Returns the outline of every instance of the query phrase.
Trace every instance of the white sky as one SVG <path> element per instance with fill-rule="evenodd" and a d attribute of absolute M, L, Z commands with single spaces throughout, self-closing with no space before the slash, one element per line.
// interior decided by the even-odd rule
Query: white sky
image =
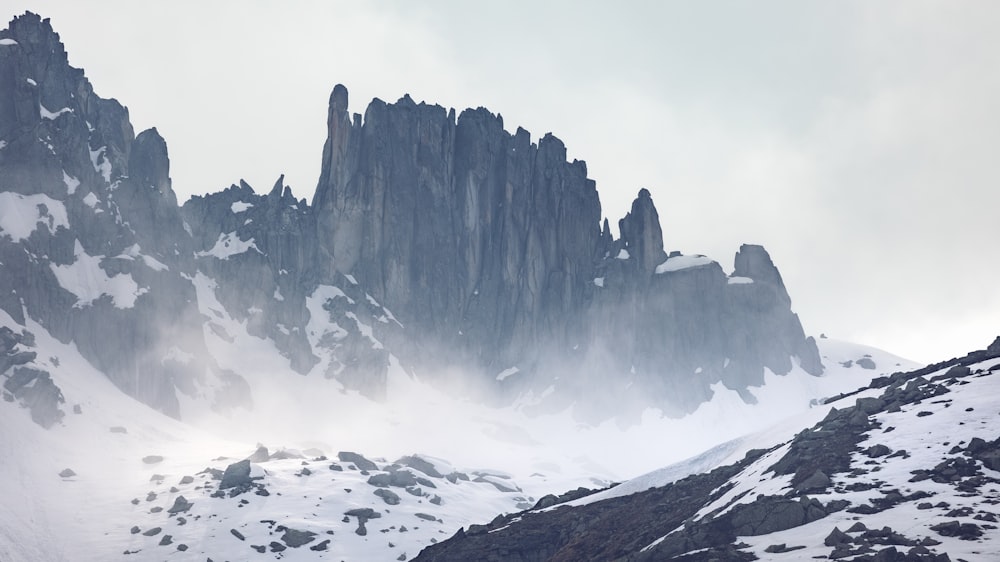
<path fill-rule="evenodd" d="M 362 113 L 372 96 L 391 102 L 404 95 L 458 109 L 483 105 L 503 115 L 508 131 L 522 125 L 537 139 L 550 130 L 564 141 L 571 157 L 586 160 L 612 225 L 623 215 L 640 187 L 649 188 L 659 211 L 667 249 L 709 254 L 729 269 L 739 244 L 763 243 L 780 268 L 807 333 L 855 340 L 922 361 L 937 361 L 986 346 L 1000 331 L 1000 158 L 1000 4 L 993 2 L 662 2 L 516 1 L 496 2 L 188 1 L 161 2 L 48 0 L 23 3 L 8 18 L 29 9 L 51 18 L 75 66 L 84 68 L 100 96 L 117 98 L 128 106 L 136 132 L 155 125 L 168 142 L 175 190 L 180 197 L 220 190 L 242 178 L 265 193 L 281 172 L 298 196 L 311 199 L 318 178 L 329 92 L 338 81 L 349 87 L 352 111 Z"/>

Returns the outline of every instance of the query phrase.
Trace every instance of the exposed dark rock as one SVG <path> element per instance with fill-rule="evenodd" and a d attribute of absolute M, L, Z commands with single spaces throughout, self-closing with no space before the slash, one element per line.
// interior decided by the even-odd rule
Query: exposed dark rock
<path fill-rule="evenodd" d="M 374 491 L 373 494 L 379 497 L 388 505 L 397 505 L 400 503 L 400 499 L 399 495 L 387 489 L 379 488 Z"/>
<path fill-rule="evenodd" d="M 365 536 L 367 533 L 366 524 L 368 520 L 381 517 L 381 513 L 377 512 L 370 508 L 356 508 L 345 512 L 345 516 L 353 516 L 357 518 L 358 522 L 358 527 L 355 532 L 361 536 Z"/>
<path fill-rule="evenodd" d="M 159 455 L 149 455 L 142 458 L 142 462 L 146 464 L 155 464 L 159 463 L 163 461 L 163 457 Z"/>
<path fill-rule="evenodd" d="M 805 548 L 805 546 L 792 546 L 790 547 L 783 543 L 779 544 L 770 545 L 765 548 L 765 552 L 770 553 L 786 553 Z"/>
<path fill-rule="evenodd" d="M 344 451 L 338 453 L 338 459 L 342 462 L 354 464 L 359 470 L 378 470 L 378 466 L 373 462 L 367 459 L 358 453 L 350 452 L 342 452 Z"/>
<path fill-rule="evenodd" d="M 868 457 L 875 458 L 882 457 L 890 454 L 893 451 L 888 447 L 881 444 L 876 444 L 866 449 L 864 452 Z"/>
<path fill-rule="evenodd" d="M 65 402 L 62 392 L 53 382 L 48 372 L 33 368 L 20 366 L 13 369 L 3 386 L 5 390 L 9 391 L 22 405 L 30 410 L 32 420 L 43 427 L 48 428 L 62 420 L 65 414 L 59 409 L 59 405 Z"/>
<path fill-rule="evenodd" d="M 961 523 L 958 521 L 951 521 L 942 523 L 929 527 L 934 531 L 946 537 L 956 537 L 963 540 L 975 540 L 982 536 L 982 531 L 978 525 L 970 523 Z"/>
<path fill-rule="evenodd" d="M 230 529 L 230 533 L 235 537 L 241 541 L 245 541 L 245 537 L 241 532 L 236 529 Z"/>
<path fill-rule="evenodd" d="M 169 514 L 174 514 L 188 511 L 193 505 L 193 503 L 188 501 L 181 495 L 176 498 L 172 507 L 167 510 Z"/>
<path fill-rule="evenodd" d="M 835 526 L 833 530 L 824 540 L 824 546 L 834 546 L 852 542 L 853 538 L 849 535 L 841 531 Z"/>
<path fill-rule="evenodd" d="M 444 476 L 437 471 L 433 464 L 420 457 L 413 455 L 415 456 L 404 456 L 395 463 L 412 468 L 419 471 L 428 476 L 435 478 L 443 478 Z"/>
<path fill-rule="evenodd" d="M 872 370 L 876 369 L 876 364 L 871 358 L 867 356 L 856 360 L 856 364 L 864 369 Z"/>
<path fill-rule="evenodd" d="M 812 475 L 796 485 L 795 487 L 795 491 L 800 494 L 821 492 L 827 489 L 832 483 L 830 478 L 821 470 L 817 469 Z"/>
<path fill-rule="evenodd" d="M 228 465 L 223 474 L 221 480 L 219 487 L 220 490 L 232 488 L 248 488 L 252 483 L 250 476 L 251 469 L 250 464 L 250 460 L 246 459 L 241 461 Z"/>
<path fill-rule="evenodd" d="M 249 456 L 247 460 L 253 463 L 259 463 L 264 462 L 270 460 L 269 453 L 268 449 L 263 446 L 258 446 L 254 453 Z"/>
<path fill-rule="evenodd" d="M 293 548 L 297 548 L 315 540 L 316 533 L 309 531 L 303 531 L 286 528 L 281 538 L 282 542 L 286 545 Z"/>
<path fill-rule="evenodd" d="M 75 476 L 76 476 L 76 472 L 69 468 L 66 468 L 59 472 L 59 476 L 63 478 L 69 478 Z"/>
<path fill-rule="evenodd" d="M 406 470 L 392 470 L 391 472 L 385 473 L 381 473 L 370 476 L 367 481 L 368 484 L 379 487 L 387 487 L 392 486 L 404 488 L 411 487 L 418 483 L 418 479 L 410 472 Z"/>

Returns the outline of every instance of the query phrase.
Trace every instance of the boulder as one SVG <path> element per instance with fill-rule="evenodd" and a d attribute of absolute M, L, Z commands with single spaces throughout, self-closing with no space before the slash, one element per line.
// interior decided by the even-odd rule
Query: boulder
<path fill-rule="evenodd" d="M 223 474 L 219 488 L 221 490 L 240 487 L 249 487 L 252 482 L 250 476 L 251 470 L 249 458 L 241 461 L 228 465 Z"/>

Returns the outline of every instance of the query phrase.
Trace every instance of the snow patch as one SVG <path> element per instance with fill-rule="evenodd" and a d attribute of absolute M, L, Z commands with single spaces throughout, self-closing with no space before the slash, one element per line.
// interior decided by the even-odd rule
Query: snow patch
<path fill-rule="evenodd" d="M 26 78 L 26 82 L 30 85 L 35 86 L 37 86 L 37 82 L 31 78 Z"/>
<path fill-rule="evenodd" d="M 682 255 L 669 258 L 655 268 L 655 273 L 660 274 L 677 271 L 690 268 L 698 267 L 715 263 L 712 259 L 702 255 Z"/>
<path fill-rule="evenodd" d="M 754 280 L 748 277 L 738 276 L 729 277 L 727 283 L 732 285 L 735 284 L 752 284 Z"/>
<path fill-rule="evenodd" d="M 84 197 L 82 201 L 88 206 L 95 209 L 98 202 L 98 198 L 92 191 Z"/>
<path fill-rule="evenodd" d="M 43 194 L 23 195 L 11 192 L 0 192 L 0 233 L 6 234 L 11 237 L 14 242 L 19 242 L 28 238 L 38 227 L 39 222 L 44 225 L 53 235 L 59 227 L 69 228 L 69 221 L 64 204 Z"/>
<path fill-rule="evenodd" d="M 605 279 L 604 277 L 597 277 L 599 278 L 594 278 L 593 282 L 595 286 L 603 288 Z"/>
<path fill-rule="evenodd" d="M 496 378 L 497 381 L 502 381 L 511 376 L 521 371 L 518 367 L 514 366 L 504 370 L 497 375 Z"/>
<path fill-rule="evenodd" d="M 237 201 L 231 204 L 231 212 L 236 213 L 243 212 L 250 208 L 254 206 L 253 204 L 246 202 L 241 201 Z"/>
<path fill-rule="evenodd" d="M 80 184 L 80 181 L 74 177 L 69 175 L 63 170 L 63 181 L 67 188 L 67 192 L 69 195 L 73 195 Z"/>
<path fill-rule="evenodd" d="M 99 265 L 104 256 L 91 256 L 85 252 L 78 239 L 74 249 L 75 261 L 68 265 L 49 265 L 61 286 L 74 295 L 78 301 L 73 307 L 78 308 L 89 305 L 104 295 L 110 296 L 115 307 L 121 309 L 134 307 L 137 296 L 148 292 L 148 288 L 139 288 L 130 274 L 120 274 L 110 277 Z"/>
<path fill-rule="evenodd" d="M 235 232 L 230 232 L 221 234 L 215 244 L 210 250 L 206 251 L 197 252 L 196 256 L 203 257 L 214 257 L 218 259 L 227 259 L 232 256 L 244 253 L 252 249 L 262 254 L 256 246 L 253 238 L 245 241 L 240 239 Z"/>
<path fill-rule="evenodd" d="M 623 248 L 619 252 L 616 257 L 616 259 L 622 260 L 626 260 L 630 258 L 630 254 L 627 250 Z"/>
<path fill-rule="evenodd" d="M 153 270 L 158 272 L 163 271 L 169 270 L 169 267 L 156 259 L 150 256 L 146 255 L 141 255 L 141 257 L 146 266 Z"/>
<path fill-rule="evenodd" d="M 91 150 L 89 151 L 90 157 L 93 167 L 96 172 L 100 173 L 107 183 L 110 183 L 111 165 L 106 156 L 107 146 L 102 146 L 95 151 Z"/>
<path fill-rule="evenodd" d="M 15 40 L 10 38 L 2 38 L 4 39 L 0 39 L 0 46 L 9 46 L 16 45 L 19 43 Z"/>
<path fill-rule="evenodd" d="M 53 120 L 57 118 L 64 113 L 73 113 L 73 110 L 70 108 L 63 108 L 55 112 L 50 111 L 46 108 L 40 102 L 39 106 L 40 116 L 44 119 Z"/>

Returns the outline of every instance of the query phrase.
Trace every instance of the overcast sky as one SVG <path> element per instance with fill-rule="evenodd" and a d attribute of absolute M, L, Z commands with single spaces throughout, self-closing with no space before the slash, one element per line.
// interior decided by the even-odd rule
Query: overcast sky
<path fill-rule="evenodd" d="M 522 125 L 537 139 L 549 131 L 564 140 L 571 158 L 585 159 L 612 225 L 623 215 L 640 187 L 649 188 L 660 214 L 667 249 L 710 255 L 729 270 L 740 243 L 763 243 L 778 265 L 807 333 L 858 341 L 929 363 L 985 347 L 1000 330 L 1000 2 L 591 2 L 579 1 L 434 2 L 62 1 L 32 1 L 21 7 L 48 16 L 66 44 L 71 64 L 83 68 L 100 96 L 117 98 L 128 107 L 136 132 L 155 125 L 169 144 L 173 185 L 180 198 L 222 189 L 242 178 L 264 193 L 282 172 L 298 197 L 311 198 L 318 178 L 329 92 L 337 82 L 349 88 L 352 111 L 362 113 L 373 96 L 392 102 L 403 95 L 457 109 L 484 106 L 502 114 L 508 131 Z"/>

